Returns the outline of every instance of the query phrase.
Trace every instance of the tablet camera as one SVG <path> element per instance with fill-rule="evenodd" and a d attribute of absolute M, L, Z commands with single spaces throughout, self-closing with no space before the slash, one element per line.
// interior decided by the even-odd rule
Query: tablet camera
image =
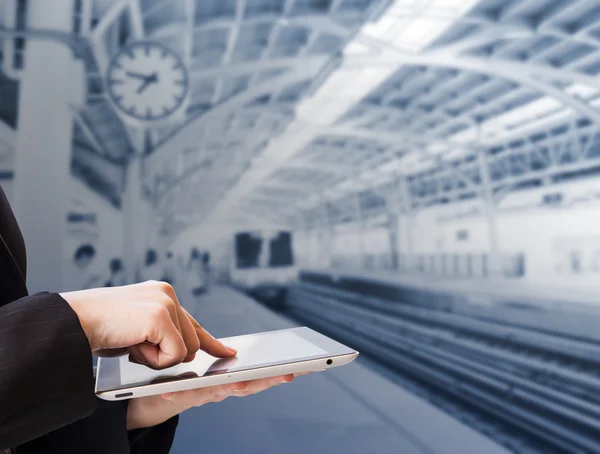
<path fill-rule="evenodd" d="M 328 359 L 327 361 L 327 365 L 331 365 L 333 364 L 333 360 L 332 359 Z"/>

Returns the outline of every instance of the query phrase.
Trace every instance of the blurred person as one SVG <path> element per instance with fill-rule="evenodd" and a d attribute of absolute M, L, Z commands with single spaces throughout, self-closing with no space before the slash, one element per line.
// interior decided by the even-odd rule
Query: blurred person
<path fill-rule="evenodd" d="M 211 272 L 210 257 L 210 253 L 206 252 L 203 255 L 203 270 L 205 282 L 206 291 L 209 291 L 211 283 L 211 279 L 212 275 Z"/>
<path fill-rule="evenodd" d="M 175 283 L 176 275 L 176 262 L 174 258 L 174 255 L 172 251 L 168 251 L 166 254 L 166 259 L 165 261 L 163 275 L 161 280 L 162 280 L 172 285 L 176 284 Z"/>
<path fill-rule="evenodd" d="M 194 247 L 190 251 L 190 256 L 186 270 L 188 287 L 194 296 L 201 296 L 206 290 L 206 279 L 204 263 L 203 262 L 204 254 Z"/>
<path fill-rule="evenodd" d="M 66 277 L 68 283 L 66 287 L 70 290 L 81 290 L 100 285 L 102 279 L 100 273 L 96 271 L 95 266 L 96 248 L 90 244 L 85 244 L 78 247 L 73 256 L 73 267 L 70 268 Z"/>
<path fill-rule="evenodd" d="M 293 375 L 117 402 L 103 401 L 95 396 L 92 356 L 129 354 L 132 359 L 159 370 L 192 360 L 200 349 L 213 356 L 221 358 L 235 357 L 236 352 L 212 337 L 180 304 L 172 287 L 164 282 L 151 281 L 129 286 L 60 293 L 43 292 L 28 296 L 26 284 L 26 250 L 22 235 L 3 191 L 0 186 L 0 305 L 0 450 L 12 449 L 14 454 L 66 454 L 168 454 L 172 444 L 180 413 L 190 408 L 222 400 L 230 396 L 245 396 L 259 392 L 278 384 L 293 381 Z"/>
<path fill-rule="evenodd" d="M 108 279 L 105 283 L 105 287 L 116 287 L 123 286 L 127 284 L 127 279 L 124 266 L 122 260 L 118 258 L 115 258 L 110 261 L 109 267 L 110 269 L 110 275 Z"/>
<path fill-rule="evenodd" d="M 144 262 L 144 266 L 140 274 L 141 281 L 157 280 L 158 281 L 162 280 L 163 275 L 163 271 L 159 260 L 157 251 L 153 249 L 148 249 L 146 252 Z"/>

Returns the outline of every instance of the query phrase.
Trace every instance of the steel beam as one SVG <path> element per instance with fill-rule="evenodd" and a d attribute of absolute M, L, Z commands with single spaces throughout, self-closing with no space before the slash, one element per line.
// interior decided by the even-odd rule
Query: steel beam
<path fill-rule="evenodd" d="M 351 67 L 398 66 L 418 66 L 447 67 L 465 70 L 469 70 L 509 80 L 525 86 L 558 100 L 567 106 L 600 124 L 600 111 L 587 103 L 571 96 L 563 90 L 556 87 L 552 82 L 579 83 L 600 89 L 600 79 L 581 73 L 526 63 L 516 63 L 505 61 L 495 61 L 466 57 L 460 57 L 435 53 L 421 54 L 407 54 L 397 52 L 387 52 L 383 55 L 374 57 L 352 57 L 345 63 Z"/>
<path fill-rule="evenodd" d="M 135 40 L 141 40 L 145 37 L 144 24 L 144 20 L 140 0 L 129 0 L 129 8 L 131 20 L 132 34 Z"/>
<path fill-rule="evenodd" d="M 289 71 L 279 77 L 268 80 L 243 92 L 227 101 L 219 105 L 214 107 L 208 112 L 202 115 L 188 119 L 185 124 L 168 137 L 162 140 L 156 149 L 153 156 L 158 157 L 165 153 L 169 153 L 169 150 L 186 147 L 188 143 L 195 143 L 198 129 L 204 125 L 216 120 L 221 119 L 235 112 L 248 103 L 262 95 L 270 93 L 280 88 L 284 88 L 299 82 L 313 77 L 318 73 L 322 66 L 315 61 L 315 65 L 306 65 L 297 67 L 294 71 Z"/>

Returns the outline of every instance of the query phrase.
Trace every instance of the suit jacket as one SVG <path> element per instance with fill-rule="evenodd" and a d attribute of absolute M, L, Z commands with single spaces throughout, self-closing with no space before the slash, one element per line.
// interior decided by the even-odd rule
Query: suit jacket
<path fill-rule="evenodd" d="M 153 428 L 127 432 L 126 427 L 127 402 L 108 402 L 98 399 L 94 393 L 93 362 L 89 344 L 77 316 L 66 301 L 59 294 L 47 293 L 28 295 L 26 284 L 26 255 L 22 237 L 3 191 L 0 186 L 0 451 L 11 448 L 14 454 L 40 453 L 115 454 L 164 454 L 170 451 L 178 421 L 177 417 Z"/>

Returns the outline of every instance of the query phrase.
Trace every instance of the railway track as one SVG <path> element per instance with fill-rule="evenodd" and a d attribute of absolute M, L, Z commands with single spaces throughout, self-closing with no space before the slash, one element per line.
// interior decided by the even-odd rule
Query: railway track
<path fill-rule="evenodd" d="M 443 393 L 508 425 L 537 443 L 538 452 L 600 453 L 600 348 L 598 344 L 442 311 L 356 293 L 308 282 L 301 282 L 289 291 L 287 310 L 357 348 L 435 391 Z M 517 452 L 525 452 L 525 445 L 500 437 L 502 443 Z"/>

